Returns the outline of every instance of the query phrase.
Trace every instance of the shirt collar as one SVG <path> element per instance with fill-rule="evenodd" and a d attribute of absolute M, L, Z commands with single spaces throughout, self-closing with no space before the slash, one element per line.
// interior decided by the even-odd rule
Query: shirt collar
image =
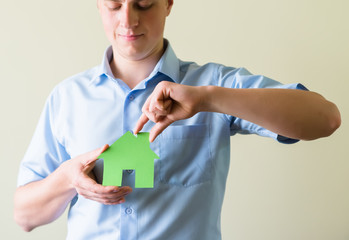
<path fill-rule="evenodd" d="M 175 54 L 168 40 L 164 38 L 166 50 L 154 68 L 149 77 L 143 81 L 146 82 L 153 78 L 153 77 L 159 73 L 161 73 L 167 76 L 175 82 L 179 83 L 179 60 Z M 113 57 L 113 53 L 112 46 L 109 46 L 106 50 L 103 57 L 102 63 L 96 67 L 96 70 L 91 79 L 90 84 L 98 85 L 106 76 L 109 77 L 114 78 L 113 74 L 110 67 L 110 63 Z"/>
<path fill-rule="evenodd" d="M 165 45 L 166 49 L 164 53 L 158 62 L 153 71 L 150 75 L 149 77 L 151 77 L 159 72 L 167 76 L 175 82 L 178 83 L 179 81 L 179 60 L 175 54 L 168 40 L 166 38 L 165 40 Z"/>
<path fill-rule="evenodd" d="M 90 84 L 93 84 L 98 85 L 102 80 L 105 76 L 113 77 L 113 75 L 110 67 L 110 63 L 113 57 L 113 55 L 112 46 L 109 46 L 105 51 L 103 56 L 102 63 L 98 66 L 95 69 L 95 71 L 90 81 Z"/>

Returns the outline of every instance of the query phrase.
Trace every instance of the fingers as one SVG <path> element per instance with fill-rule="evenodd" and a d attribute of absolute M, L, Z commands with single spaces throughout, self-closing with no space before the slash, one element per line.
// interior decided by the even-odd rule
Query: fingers
<path fill-rule="evenodd" d="M 149 114 L 148 118 L 150 116 L 152 117 L 154 122 L 155 122 L 159 121 L 157 119 L 167 115 L 170 112 L 172 104 L 172 99 L 168 98 L 169 99 L 164 99 L 164 96 L 158 96 L 158 99 L 156 96 L 150 98 L 150 102 L 148 106 L 149 107 L 143 108 L 143 112 L 147 112 Z"/>
<path fill-rule="evenodd" d="M 166 89 L 167 88 L 162 88 L 160 87 L 165 85 L 163 83 L 157 90 L 156 88 L 150 97 L 149 96 L 149 101 L 146 101 L 150 104 L 145 104 L 143 111 L 147 114 L 148 118 L 154 118 L 150 120 L 153 120 L 154 122 L 158 122 L 162 117 L 168 115 L 171 110 L 171 106 L 172 108 L 173 101 L 170 96 Z"/>
<path fill-rule="evenodd" d="M 90 192 L 92 191 L 86 191 L 82 190 L 79 192 L 78 193 L 85 198 L 91 200 L 101 203 L 101 204 L 110 205 L 120 204 L 125 202 L 125 197 L 131 192 L 126 189 L 122 188 L 119 188 L 121 189 L 114 191 L 116 192 L 104 193 L 105 194 Z"/>
<path fill-rule="evenodd" d="M 188 118 L 194 115 L 198 112 L 198 105 L 200 102 L 200 98 L 198 93 L 199 89 L 193 87 L 181 85 L 164 81 L 159 83 L 146 101 L 142 109 L 142 114 L 137 123 L 133 133 L 137 134 L 149 120 L 157 124 L 150 131 L 149 141 L 153 142 L 158 135 L 166 128 L 175 121 Z"/>
<path fill-rule="evenodd" d="M 169 87 L 171 83 L 167 82 L 160 82 L 156 87 L 150 96 L 149 96 L 142 109 L 143 113 L 145 113 L 150 120 L 154 122 L 158 122 L 162 117 L 167 115 L 170 111 L 172 103 L 172 98 L 171 100 L 170 94 Z"/>
<path fill-rule="evenodd" d="M 171 101 L 168 101 L 164 103 L 164 107 L 166 107 L 166 109 L 163 109 L 161 110 L 158 108 L 151 110 L 146 107 L 147 106 L 143 107 L 143 112 L 141 116 L 137 122 L 135 127 L 133 131 L 134 134 L 138 134 L 142 129 L 146 123 L 150 120 L 156 123 L 161 121 L 166 118 L 167 115 L 170 111 L 171 105 Z"/>
<path fill-rule="evenodd" d="M 157 122 L 150 132 L 149 139 L 150 142 L 153 142 L 160 133 L 171 124 L 172 124 L 173 121 L 171 121 L 167 118 L 163 118 L 163 120 L 159 122 Z M 138 134 L 139 132 L 143 127 L 149 120 L 149 119 L 145 113 L 143 113 L 137 123 L 136 126 L 133 131 L 134 134 Z"/>
<path fill-rule="evenodd" d="M 158 135 L 167 127 L 173 122 L 169 118 L 165 117 L 169 114 L 170 110 L 155 111 L 151 111 L 144 108 L 143 112 L 136 125 L 136 126 L 133 131 L 134 134 L 138 134 L 139 132 L 149 120 L 151 120 L 157 124 L 152 128 L 150 133 L 149 140 L 151 142 L 153 142 Z M 165 103 L 164 107 L 171 108 L 171 101 L 169 101 Z"/>
<path fill-rule="evenodd" d="M 139 132 L 140 131 L 141 131 L 144 126 L 149 120 L 149 118 L 143 113 L 137 122 L 135 127 L 133 131 L 134 134 L 138 134 Z"/>
<path fill-rule="evenodd" d="M 99 148 L 87 153 L 83 154 L 78 157 L 80 161 L 81 164 L 85 166 L 89 165 L 93 163 L 97 160 L 99 155 L 109 148 L 109 146 L 110 145 L 106 144 L 105 145 Z"/>
<path fill-rule="evenodd" d="M 115 204 L 119 204 L 124 202 L 127 195 L 132 192 L 132 188 L 128 187 L 107 186 L 103 186 L 99 184 L 96 183 L 93 179 L 86 177 L 82 178 L 80 178 L 80 180 L 75 186 L 76 189 L 78 193 L 79 194 L 84 197 L 91 200 L 96 201 L 103 204 L 110 205 Z"/>
<path fill-rule="evenodd" d="M 146 123 L 150 120 L 153 122 L 157 123 L 164 120 L 169 113 L 171 112 L 173 101 L 170 97 L 166 90 L 165 86 L 170 83 L 161 83 L 155 88 L 153 92 L 148 98 L 144 104 L 142 110 L 142 114 L 138 121 L 137 120 L 136 126 L 133 131 L 135 134 L 139 133 Z M 158 134 L 158 131 L 155 131 L 155 138 Z"/>
<path fill-rule="evenodd" d="M 88 199 L 107 205 L 111 205 L 120 204 L 124 202 L 125 202 L 125 197 L 132 191 L 130 191 L 126 188 L 122 187 L 124 188 L 119 188 L 110 192 L 102 193 L 98 193 L 87 191 L 82 194 L 81 195 Z"/>
<path fill-rule="evenodd" d="M 172 121 L 167 118 L 166 117 L 163 121 L 156 123 L 154 127 L 151 129 L 149 137 L 149 141 L 152 142 L 156 139 L 157 136 L 171 124 L 174 122 Z"/>
<path fill-rule="evenodd" d="M 128 187 L 107 186 L 103 186 L 95 181 L 91 176 L 92 170 L 99 155 L 109 148 L 107 144 L 102 147 L 87 153 L 81 155 L 74 159 L 73 160 L 74 162 L 72 166 L 76 166 L 72 172 L 73 179 L 72 183 L 77 193 L 86 198 L 92 200 L 108 205 L 113 204 L 119 204 L 125 202 L 125 196 L 132 192 L 132 188 Z"/>

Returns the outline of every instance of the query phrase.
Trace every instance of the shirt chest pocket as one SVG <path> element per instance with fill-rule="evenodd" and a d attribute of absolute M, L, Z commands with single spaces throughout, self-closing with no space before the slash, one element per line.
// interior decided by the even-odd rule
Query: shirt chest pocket
<path fill-rule="evenodd" d="M 205 182 L 210 181 L 212 176 L 212 162 L 210 149 L 209 128 L 207 125 L 182 125 L 178 126 L 170 126 L 162 133 L 159 140 L 160 152 L 160 181 L 163 183 L 173 185 L 188 187 Z"/>

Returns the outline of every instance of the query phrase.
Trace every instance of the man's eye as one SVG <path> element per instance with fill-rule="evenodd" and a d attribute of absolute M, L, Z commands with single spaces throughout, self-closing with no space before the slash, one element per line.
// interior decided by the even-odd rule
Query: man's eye
<path fill-rule="evenodd" d="M 110 4 L 106 7 L 108 7 L 108 9 L 113 11 L 118 10 L 121 8 L 121 4 Z"/>
<path fill-rule="evenodd" d="M 152 4 L 138 4 L 137 7 L 138 9 L 143 10 L 147 10 L 151 8 L 152 6 Z"/>

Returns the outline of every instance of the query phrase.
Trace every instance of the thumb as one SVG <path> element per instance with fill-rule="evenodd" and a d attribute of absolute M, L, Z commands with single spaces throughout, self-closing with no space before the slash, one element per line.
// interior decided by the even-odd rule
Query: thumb
<path fill-rule="evenodd" d="M 149 141 L 152 142 L 156 139 L 157 136 L 171 124 L 174 122 L 167 118 L 165 118 L 161 121 L 156 123 L 153 127 L 150 132 Z"/>
<path fill-rule="evenodd" d="M 81 163 L 85 166 L 89 165 L 94 164 L 96 160 L 97 160 L 99 155 L 101 154 L 109 148 L 109 146 L 110 145 L 106 144 L 105 145 L 99 148 L 84 154 L 81 157 L 82 159 Z"/>

